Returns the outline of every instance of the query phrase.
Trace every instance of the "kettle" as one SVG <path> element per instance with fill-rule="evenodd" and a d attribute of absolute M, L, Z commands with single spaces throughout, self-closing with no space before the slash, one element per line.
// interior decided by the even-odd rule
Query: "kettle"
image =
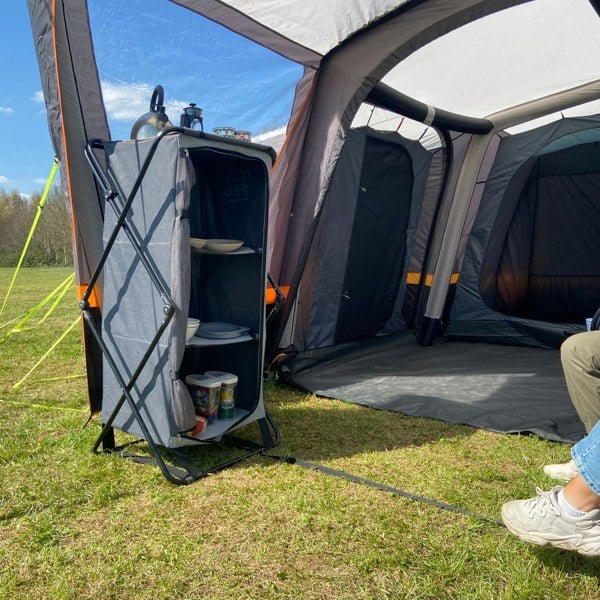
<path fill-rule="evenodd" d="M 146 113 L 137 119 L 133 127 L 131 133 L 131 139 L 139 139 L 155 137 L 162 130 L 173 126 L 165 112 L 165 108 L 163 104 L 164 98 L 164 90 L 161 85 L 157 85 L 153 91 L 150 104 L 150 112 Z"/>

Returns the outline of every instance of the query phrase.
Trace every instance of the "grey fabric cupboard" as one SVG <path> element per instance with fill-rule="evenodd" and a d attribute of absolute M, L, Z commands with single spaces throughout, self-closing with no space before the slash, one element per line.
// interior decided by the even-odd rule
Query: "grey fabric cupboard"
<path fill-rule="evenodd" d="M 87 155 L 99 183 L 105 188 L 104 253 L 90 287 L 101 290 L 101 332 L 96 325 L 96 333 L 103 354 L 102 433 L 98 441 L 112 449 L 115 428 L 147 440 L 166 477 L 177 483 L 189 483 L 205 474 L 190 466 L 183 474 L 164 463 L 159 448 L 171 449 L 181 465 L 188 463 L 176 449 L 204 442 L 213 442 L 242 427 L 257 421 L 265 448 L 274 446 L 279 433 L 264 407 L 262 386 L 264 354 L 267 220 L 270 172 L 275 153 L 269 147 L 176 128 L 151 139 L 103 142 L 96 140 L 88 144 Z M 185 383 L 185 376 L 212 370 L 225 371 L 238 375 L 234 418 L 218 419 L 196 435 L 190 435 L 197 424 L 192 399 Z M 205 323 L 227 323 L 244 331 L 234 337 L 197 337 L 186 343 L 185 332 L 188 315 Z M 244 245 L 236 251 L 223 253 L 191 248 L 190 238 L 242 240 Z M 82 309 L 90 322 L 84 295 Z"/>

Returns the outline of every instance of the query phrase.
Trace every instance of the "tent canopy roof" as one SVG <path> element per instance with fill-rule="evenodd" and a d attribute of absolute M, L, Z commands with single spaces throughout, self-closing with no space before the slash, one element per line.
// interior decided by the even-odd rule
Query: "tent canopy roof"
<path fill-rule="evenodd" d="M 411 11 L 442 10 L 463 12 L 481 10 L 481 16 L 419 48 L 416 44 L 414 52 L 391 69 L 383 79 L 384 83 L 426 104 L 472 117 L 484 117 L 523 103 L 576 87 L 599 79 L 600 49 L 600 20 L 590 0 L 481 1 L 435 0 L 373 0 L 366 2 L 274 0 L 263 2 L 248 0 L 211 1 L 173 0 L 225 25 L 290 58 L 306 65 L 317 66 L 322 57 L 380 19 Z"/>
<path fill-rule="evenodd" d="M 572 0 L 567 3 L 557 0 L 543 0 L 512 7 L 467 24 L 418 50 L 391 71 L 382 81 L 426 103 L 474 117 L 484 117 L 507 108 L 593 81 L 599 78 L 600 42 L 600 20 L 588 0 Z"/>
<path fill-rule="evenodd" d="M 309 64 L 314 62 L 353 35 L 375 21 L 405 5 L 410 4 L 410 0 L 372 0 L 368 2 L 354 2 L 350 3 L 345 0 L 307 0 L 300 2 L 296 0 L 238 0 L 207 2 L 200 0 L 170 0 L 176 3 L 194 10 L 281 53 L 290 59 Z"/>

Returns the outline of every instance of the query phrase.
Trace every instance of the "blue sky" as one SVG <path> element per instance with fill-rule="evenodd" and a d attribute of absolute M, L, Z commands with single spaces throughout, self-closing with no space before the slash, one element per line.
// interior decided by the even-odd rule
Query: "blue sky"
<path fill-rule="evenodd" d="M 26 2 L 20 0 L 5 3 L 3 7 L 3 19 L 5 24 L 0 41 L 1 54 L 3 58 L 0 62 L 0 131 L 2 131 L 0 147 L 0 186 L 7 191 L 16 190 L 27 194 L 42 190 L 51 168 L 54 154 L 50 141 L 44 106 L 40 97 L 41 87 L 39 71 L 35 55 Z"/>
<path fill-rule="evenodd" d="M 251 131 L 255 135 L 283 127 L 289 115 L 295 85 L 302 72 L 299 66 L 209 21 L 164 0 L 89 0 L 89 9 L 99 73 L 113 140 L 128 138 L 132 126 L 138 116 L 148 111 L 153 87 L 158 84 L 164 87 L 167 113 L 174 125 L 178 125 L 182 107 L 193 101 L 204 110 L 205 131 L 224 125 Z M 0 148 L 0 187 L 7 191 L 15 190 L 24 194 L 41 192 L 52 165 L 54 153 L 50 140 L 26 2 L 12 0 L 3 6 L 4 30 L 0 42 L 3 58 L 0 65 L 0 125 L 2 133 Z"/>

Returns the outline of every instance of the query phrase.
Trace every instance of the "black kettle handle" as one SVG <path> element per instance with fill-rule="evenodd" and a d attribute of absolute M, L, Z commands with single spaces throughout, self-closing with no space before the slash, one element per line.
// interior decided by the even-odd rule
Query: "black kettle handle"
<path fill-rule="evenodd" d="M 157 85 L 154 89 L 152 95 L 150 103 L 150 111 L 158 113 L 163 108 L 164 108 L 163 104 L 164 98 L 164 90 L 161 85 Z"/>

